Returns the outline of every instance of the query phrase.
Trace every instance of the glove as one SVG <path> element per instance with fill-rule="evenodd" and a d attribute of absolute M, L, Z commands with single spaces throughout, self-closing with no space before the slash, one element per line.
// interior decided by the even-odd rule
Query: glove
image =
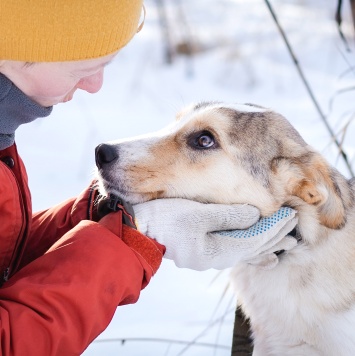
<path fill-rule="evenodd" d="M 100 195 L 97 189 L 96 181 L 93 181 L 91 185 L 80 194 L 73 203 L 70 216 L 73 226 L 77 225 L 82 220 L 89 220 L 94 221 L 109 230 L 124 242 L 127 246 L 131 248 L 141 262 L 145 269 L 151 269 L 153 275 L 155 274 L 160 265 L 163 255 L 165 251 L 165 247 L 153 240 L 143 235 L 137 231 L 131 221 L 133 210 L 130 209 L 131 206 L 125 202 L 120 200 L 115 200 L 115 197 L 104 197 Z M 142 285 L 142 289 L 148 283 L 149 279 L 145 278 Z M 119 209 L 112 205 L 121 204 Z"/>
<path fill-rule="evenodd" d="M 134 209 L 138 228 L 142 233 L 155 239 L 166 247 L 165 258 L 172 259 L 178 267 L 183 267 L 201 271 L 212 268 L 223 269 L 235 266 L 238 262 L 245 261 L 256 264 L 262 264 L 270 257 L 264 257 L 271 254 L 270 250 L 276 250 L 290 248 L 291 244 L 283 242 L 283 237 L 294 227 L 293 223 L 282 229 L 287 222 L 283 222 L 282 218 L 288 219 L 291 215 L 295 216 L 295 212 L 289 208 L 289 215 L 282 217 L 268 230 L 262 233 L 257 229 L 257 235 L 252 233 L 253 226 L 250 230 L 239 230 L 246 233 L 242 236 L 234 236 L 232 231 L 219 231 L 227 230 L 245 229 L 256 223 L 259 218 L 259 212 L 257 208 L 247 205 L 204 204 L 184 199 L 159 199 L 135 205 Z"/>
<path fill-rule="evenodd" d="M 174 261 L 177 266 L 198 270 L 205 270 L 211 268 L 226 268 L 236 264 L 243 256 L 244 252 L 235 246 L 233 253 L 226 251 L 224 242 L 232 238 L 225 237 L 221 238 L 212 236 L 211 231 L 234 229 L 244 229 L 254 224 L 259 218 L 259 212 L 257 208 L 246 205 L 236 205 L 204 204 L 184 199 L 159 199 L 133 206 L 135 213 L 138 230 L 162 244 L 166 247 L 165 257 Z M 249 244 L 244 248 L 254 250 L 253 244 Z M 228 259 L 227 254 L 234 255 Z"/>
<path fill-rule="evenodd" d="M 154 240 L 142 234 L 135 229 L 123 223 L 123 211 L 109 212 L 99 220 L 97 224 L 103 226 L 121 239 L 136 255 L 145 269 L 150 269 L 153 276 L 160 266 L 165 250 L 165 247 Z M 143 281 L 142 288 L 146 286 L 149 281 L 149 278 Z"/>
<path fill-rule="evenodd" d="M 258 267 L 265 270 L 274 268 L 279 263 L 279 256 L 274 252 L 284 251 L 288 251 L 297 245 L 297 240 L 291 236 L 287 236 L 288 233 L 294 229 L 298 221 L 297 212 L 289 207 L 282 207 L 271 216 L 262 218 L 255 224 L 247 230 L 221 231 L 213 233 L 214 237 L 233 239 L 258 239 L 259 241 L 260 248 L 254 252 L 257 255 L 250 258 L 245 257 L 244 262 Z"/>
<path fill-rule="evenodd" d="M 129 226 L 135 228 L 134 222 L 132 218 L 133 214 L 133 207 L 127 202 L 114 195 L 110 194 L 108 197 L 104 196 L 99 193 L 97 181 L 92 181 L 89 187 L 80 193 L 78 197 L 74 200 L 70 214 L 70 216 L 74 226 L 78 224 L 82 220 L 89 220 L 97 222 L 110 212 L 122 210 L 124 213 L 122 217 L 124 223 Z"/>

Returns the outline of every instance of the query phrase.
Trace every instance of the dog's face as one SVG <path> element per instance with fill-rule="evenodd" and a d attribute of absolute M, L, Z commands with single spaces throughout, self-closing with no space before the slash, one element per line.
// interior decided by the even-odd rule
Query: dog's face
<path fill-rule="evenodd" d="M 201 103 L 187 108 L 178 114 L 175 122 L 163 130 L 147 136 L 114 142 L 98 146 L 96 156 L 101 193 L 112 193 L 120 195 L 133 204 L 159 198 L 177 197 L 190 199 L 202 202 L 230 204 L 237 203 L 247 203 L 258 207 L 264 216 L 274 212 L 283 205 L 295 207 L 310 206 L 315 209 L 321 223 L 327 227 L 338 228 L 344 223 L 345 215 L 344 203 L 341 197 L 341 188 L 337 181 L 337 173 L 331 169 L 320 155 L 310 148 L 287 120 L 280 115 L 262 107 L 251 105 L 230 105 L 218 103 Z"/>

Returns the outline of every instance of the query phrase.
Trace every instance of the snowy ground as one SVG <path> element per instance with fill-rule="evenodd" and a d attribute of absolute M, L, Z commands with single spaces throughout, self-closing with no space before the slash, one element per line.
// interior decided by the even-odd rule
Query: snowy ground
<path fill-rule="evenodd" d="M 35 210 L 46 208 L 80 192 L 90 182 L 94 165 L 94 147 L 101 142 L 145 133 L 159 129 L 173 120 L 176 112 L 184 105 L 201 100 L 213 100 L 255 103 L 275 109 L 285 115 L 301 133 L 305 140 L 320 151 L 349 178 L 348 172 L 340 159 L 298 75 L 263 1 L 259 0 L 198 0 L 170 1 L 169 15 L 174 24 L 174 40 L 181 40 L 187 33 L 202 50 L 192 58 L 177 57 L 172 65 L 165 65 L 155 2 L 146 0 L 147 18 L 143 31 L 118 55 L 117 60 L 107 68 L 105 84 L 101 92 L 93 96 L 86 93 L 77 93 L 73 102 L 57 106 L 51 116 L 20 128 L 17 134 L 17 144 L 28 169 Z M 197 272 L 176 268 L 172 262 L 164 261 L 163 265 L 136 305 L 119 307 L 109 328 L 88 348 L 84 355 L 216 355 L 221 356 L 230 354 L 235 299 L 230 290 L 223 294 L 228 282 L 228 270 L 219 274 L 215 271 Z M 324 111 L 329 117 L 332 127 L 338 132 L 354 115 L 354 90 L 336 96 L 337 91 L 354 85 L 354 71 L 349 69 L 354 63 L 353 33 L 350 22 L 343 23 L 344 32 L 348 37 L 352 52 L 346 52 L 337 32 L 334 20 L 335 1 L 272 1 L 308 79 Z M 355 157 L 354 124 L 350 124 L 344 144 L 351 160 Z M 182 4 L 188 27 L 178 26 L 178 3 Z M 125 343 L 103 341 L 111 338 L 126 339 Z M 349 8 L 344 8 L 344 20 L 349 20 Z M 190 343 L 187 347 L 178 341 Z"/>

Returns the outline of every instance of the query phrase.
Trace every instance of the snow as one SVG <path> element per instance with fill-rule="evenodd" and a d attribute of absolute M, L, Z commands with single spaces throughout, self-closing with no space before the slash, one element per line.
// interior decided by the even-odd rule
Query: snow
<path fill-rule="evenodd" d="M 157 11 L 154 0 L 146 0 L 147 16 L 144 28 L 107 68 L 104 88 L 94 96 L 77 92 L 72 102 L 57 106 L 51 116 L 21 127 L 17 133 L 18 148 L 27 166 L 33 198 L 34 210 L 43 209 L 77 194 L 88 185 L 92 177 L 94 165 L 94 148 L 100 143 L 156 131 L 169 124 L 182 107 L 193 102 L 212 100 L 233 103 L 253 103 L 276 110 L 288 118 L 308 143 L 324 154 L 327 159 L 349 178 L 348 172 L 304 87 L 264 2 L 260 0 L 199 0 L 169 1 L 168 15 L 173 26 L 173 40 L 180 41 L 191 38 L 198 51 L 193 57 L 177 56 L 171 65 L 165 64 Z M 230 355 L 235 299 L 230 287 L 224 294 L 229 281 L 229 271 L 215 271 L 197 272 L 178 268 L 170 261 L 164 260 L 160 269 L 136 304 L 118 308 L 111 324 L 85 352 L 84 356 L 103 355 Z M 354 51 L 353 30 L 349 18 L 350 10 L 345 3 L 343 30 L 353 51 L 348 53 L 338 34 L 334 20 L 335 2 L 296 0 L 272 2 L 313 91 L 334 130 L 339 133 L 348 125 L 343 145 L 352 162 L 355 154 L 354 129 L 354 90 L 346 90 L 354 87 Z M 187 25 L 180 26 L 181 8 Z M 123 344 L 119 341 L 104 341 L 105 339 L 128 339 Z M 197 345 L 203 342 L 224 347 Z M 188 346 L 168 341 L 185 341 Z"/>

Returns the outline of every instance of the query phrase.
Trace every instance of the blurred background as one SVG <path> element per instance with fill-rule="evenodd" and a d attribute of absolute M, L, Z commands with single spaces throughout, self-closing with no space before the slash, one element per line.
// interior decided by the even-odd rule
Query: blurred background
<path fill-rule="evenodd" d="M 143 29 L 106 69 L 104 87 L 95 95 L 77 92 L 72 102 L 56 106 L 51 116 L 21 127 L 17 133 L 17 146 L 27 166 L 35 211 L 49 207 L 79 193 L 87 186 L 93 177 L 94 167 L 94 147 L 103 142 L 148 133 L 159 129 L 171 122 L 182 107 L 193 102 L 209 100 L 242 103 L 254 103 L 274 109 L 287 117 L 308 143 L 319 151 L 349 179 L 353 174 L 355 154 L 354 115 L 355 109 L 354 24 L 351 10 L 355 8 L 355 0 L 344 0 L 337 16 L 339 1 L 335 0 L 274 0 L 270 2 L 278 20 L 279 29 L 265 0 L 145 0 L 146 17 Z M 229 284 L 229 271 L 216 271 L 196 272 L 178 268 L 170 261 L 164 261 L 159 271 L 135 305 L 119 307 L 109 328 L 84 352 L 85 356 L 102 355 L 230 355 L 236 299 Z M 280 33 L 281 28 L 291 46 L 294 58 Z"/>

